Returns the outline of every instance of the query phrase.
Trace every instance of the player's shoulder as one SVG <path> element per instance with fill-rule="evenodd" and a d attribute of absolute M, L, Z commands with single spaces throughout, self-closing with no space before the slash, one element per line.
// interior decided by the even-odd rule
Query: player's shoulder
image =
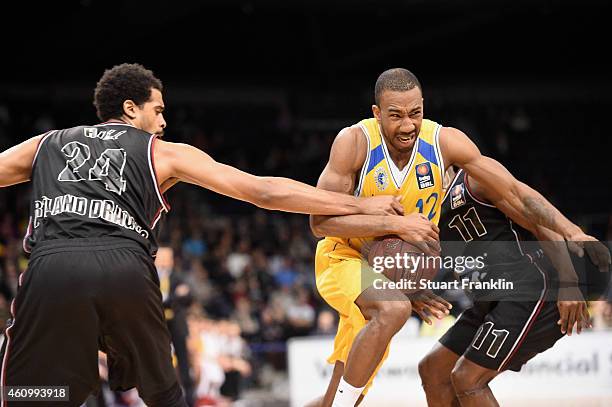
<path fill-rule="evenodd" d="M 332 152 L 330 156 L 330 160 L 341 161 L 346 165 L 346 164 L 350 165 L 353 170 L 358 171 L 363 165 L 366 159 L 368 146 L 367 137 L 359 125 L 355 123 L 355 125 L 345 127 L 339 132 L 334 141 L 332 147 Z"/>
<path fill-rule="evenodd" d="M 158 158 L 174 158 L 180 156 L 181 150 L 187 147 L 186 144 L 171 142 L 163 140 L 158 137 L 155 139 L 155 143 L 153 147 L 153 151 L 156 159 Z"/>
<path fill-rule="evenodd" d="M 181 161 L 184 161 L 186 156 L 196 151 L 204 154 L 200 157 L 212 158 L 209 155 L 193 146 L 189 144 L 162 140 L 159 136 L 154 139 L 155 142 L 152 148 L 155 160 L 161 160 L 168 161 L 169 163 Z"/>
<path fill-rule="evenodd" d="M 440 130 L 440 138 L 445 137 L 443 138 L 452 137 L 467 137 L 465 133 L 459 129 L 453 127 L 443 126 L 442 126 Z"/>
<path fill-rule="evenodd" d="M 462 130 L 452 127 L 443 127 L 440 129 L 439 142 L 441 151 L 446 163 L 455 162 L 450 158 L 455 156 L 456 154 L 468 151 L 472 151 L 474 145 L 467 135 Z"/>
<path fill-rule="evenodd" d="M 336 141 L 347 142 L 352 142 L 357 143 L 361 141 L 365 141 L 365 134 L 363 130 L 359 124 L 353 124 L 353 125 L 345 127 L 341 129 L 336 137 Z"/>

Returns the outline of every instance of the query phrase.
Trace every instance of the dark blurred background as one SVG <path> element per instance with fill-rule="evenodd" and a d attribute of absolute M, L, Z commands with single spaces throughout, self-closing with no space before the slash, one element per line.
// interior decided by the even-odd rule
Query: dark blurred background
<path fill-rule="evenodd" d="M 314 185 L 326 162 L 331 142 L 339 130 L 371 115 L 375 79 L 385 68 L 406 67 L 420 78 L 425 96 L 425 117 L 465 131 L 485 153 L 499 160 L 518 178 L 539 190 L 570 218 L 600 239 L 612 240 L 610 154 L 612 145 L 607 130 L 612 98 L 609 21 L 611 16 L 604 1 L 500 0 L 494 2 L 477 0 L 277 1 L 212 0 L 197 2 L 155 1 L 84 0 L 41 3 L 17 2 L 2 5 L 2 57 L 0 83 L 0 150 L 50 129 L 98 123 L 92 103 L 93 89 L 104 69 L 123 62 L 140 62 L 164 81 L 168 140 L 190 143 L 210 153 L 215 159 L 261 175 L 288 176 Z M 266 212 L 191 186 L 179 186 L 168 193 L 172 210 L 163 226 L 163 239 L 173 247 L 177 272 L 190 288 L 194 332 L 234 332 L 219 321 L 237 321 L 245 351 L 240 357 L 253 365 L 252 373 L 236 368 L 247 387 L 265 387 L 284 366 L 284 342 L 290 336 L 334 332 L 333 315 L 315 293 L 313 267 L 315 240 L 309 232 L 307 217 Z M 27 217 L 28 185 L 0 190 L 0 261 L 3 314 L 15 291 L 17 274 L 27 266 L 19 245 Z"/>

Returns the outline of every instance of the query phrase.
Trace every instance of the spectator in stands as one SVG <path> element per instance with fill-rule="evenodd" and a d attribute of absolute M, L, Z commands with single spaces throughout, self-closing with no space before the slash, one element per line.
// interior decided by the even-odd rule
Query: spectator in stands
<path fill-rule="evenodd" d="M 290 336 L 303 336 L 309 334 L 312 329 L 313 329 L 315 321 L 315 311 L 310 303 L 310 299 L 309 292 L 305 289 L 299 286 L 296 290 L 297 297 L 295 302 L 290 305 L 287 310 L 287 319 L 290 329 Z"/>
<path fill-rule="evenodd" d="M 224 370 L 225 374 L 225 380 L 220 390 L 222 395 L 234 401 L 238 399 L 242 390 L 243 379 L 251 375 L 252 369 L 248 360 L 249 354 L 247 344 L 241 336 L 241 331 L 239 325 L 233 321 L 227 322 L 220 322 L 220 331 L 223 336 L 223 344 L 221 352 L 220 363 Z"/>
<path fill-rule="evenodd" d="M 183 253 L 186 258 L 202 258 L 207 250 L 207 246 L 203 239 L 200 231 L 197 230 L 192 233 L 190 237 L 183 242 L 182 249 Z"/>
<path fill-rule="evenodd" d="M 329 309 L 324 309 L 317 315 L 317 324 L 316 328 L 313 332 L 313 335 L 335 336 L 337 330 L 336 313 L 331 312 Z"/>
<path fill-rule="evenodd" d="M 192 355 L 192 364 L 196 386 L 195 387 L 195 406 L 217 405 L 223 401 L 220 393 L 220 389 L 225 379 L 225 375 L 219 359 L 221 355 L 222 347 L 222 339 L 219 334 L 219 327 L 215 321 L 205 319 L 201 316 L 194 316 L 190 322 L 190 350 Z"/>
<path fill-rule="evenodd" d="M 160 246 L 157 252 L 155 263 L 160 283 L 160 287 L 166 320 L 171 337 L 178 366 L 180 382 L 185 393 L 186 399 L 188 404 L 193 405 L 193 381 L 190 374 L 190 366 L 187 345 L 188 330 L 186 316 L 187 311 L 192 301 L 191 289 L 186 283 L 180 273 L 174 271 L 174 253 L 173 249 L 167 246 Z"/>
<path fill-rule="evenodd" d="M 237 302 L 235 311 L 231 318 L 235 321 L 245 338 L 255 338 L 260 328 L 258 320 L 256 319 L 252 309 L 251 302 L 248 298 L 240 298 Z"/>
<path fill-rule="evenodd" d="M 250 248 L 250 242 L 247 240 L 241 240 L 238 245 L 238 249 L 230 253 L 227 257 L 226 262 L 226 266 L 232 277 L 236 279 L 242 276 L 246 268 L 250 265 L 251 261 Z"/>

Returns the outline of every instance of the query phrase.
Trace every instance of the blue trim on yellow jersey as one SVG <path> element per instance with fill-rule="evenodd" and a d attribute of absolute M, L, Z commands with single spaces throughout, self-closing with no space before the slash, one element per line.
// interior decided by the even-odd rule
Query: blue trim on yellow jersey
<path fill-rule="evenodd" d="M 428 161 L 436 165 L 439 165 L 436 157 L 435 150 L 434 146 L 430 144 L 421 138 L 418 147 L 418 152 Z"/>
<path fill-rule="evenodd" d="M 384 153 L 382 147 L 382 145 L 378 145 L 376 148 L 371 151 L 370 156 L 370 160 L 366 173 L 367 174 L 377 165 L 384 159 Z"/>

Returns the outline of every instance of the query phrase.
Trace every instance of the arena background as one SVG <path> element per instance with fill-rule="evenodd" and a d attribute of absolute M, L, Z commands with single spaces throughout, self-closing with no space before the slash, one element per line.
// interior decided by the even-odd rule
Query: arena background
<path fill-rule="evenodd" d="M 580 2 L 532 0 L 498 1 L 389 0 L 369 1 L 212 1 L 200 2 L 80 0 L 37 4 L 22 2 L 2 5 L 7 23 L 0 27 L 3 43 L 0 83 L 0 150 L 50 129 L 97 122 L 91 101 L 93 89 L 104 69 L 123 62 L 140 62 L 164 81 L 168 140 L 194 144 L 218 160 L 257 174 L 288 176 L 314 185 L 326 161 L 332 140 L 340 129 L 371 115 L 374 83 L 378 74 L 389 67 L 407 67 L 422 80 L 426 117 L 463 130 L 488 154 L 502 162 L 519 179 L 535 187 L 569 217 L 600 240 L 612 239 L 609 114 L 612 103 L 609 54 L 608 15 L 604 1 L 589 0 Z M 211 403 L 232 403 L 215 395 L 218 387 L 244 405 L 289 405 L 290 389 L 287 361 L 287 339 L 297 337 L 334 334 L 334 317 L 314 289 L 313 260 L 316 240 L 310 233 L 307 216 L 267 212 L 189 185 L 178 185 L 168 195 L 172 209 L 163 226 L 163 239 L 174 248 L 176 276 L 189 287 L 189 295 L 173 304 L 174 311 L 189 320 L 196 361 L 208 357 L 220 379 L 212 373 L 194 378 Z M 28 185 L 0 190 L 0 308 L 4 325 L 19 273 L 28 265 L 19 244 L 27 217 Z M 413 320 L 401 346 L 410 351 L 411 334 L 437 336 L 447 325 L 442 324 L 428 334 Z M 592 308 L 597 330 L 609 327 L 605 306 Z M 107 405 L 129 405 L 131 395 L 107 396 Z M 582 405 L 604 402 L 577 395 Z M 569 391 L 561 385 L 555 390 L 561 398 Z M 310 385 L 307 378 L 297 386 L 306 388 Z M 212 343 L 215 354 L 205 356 Z"/>

